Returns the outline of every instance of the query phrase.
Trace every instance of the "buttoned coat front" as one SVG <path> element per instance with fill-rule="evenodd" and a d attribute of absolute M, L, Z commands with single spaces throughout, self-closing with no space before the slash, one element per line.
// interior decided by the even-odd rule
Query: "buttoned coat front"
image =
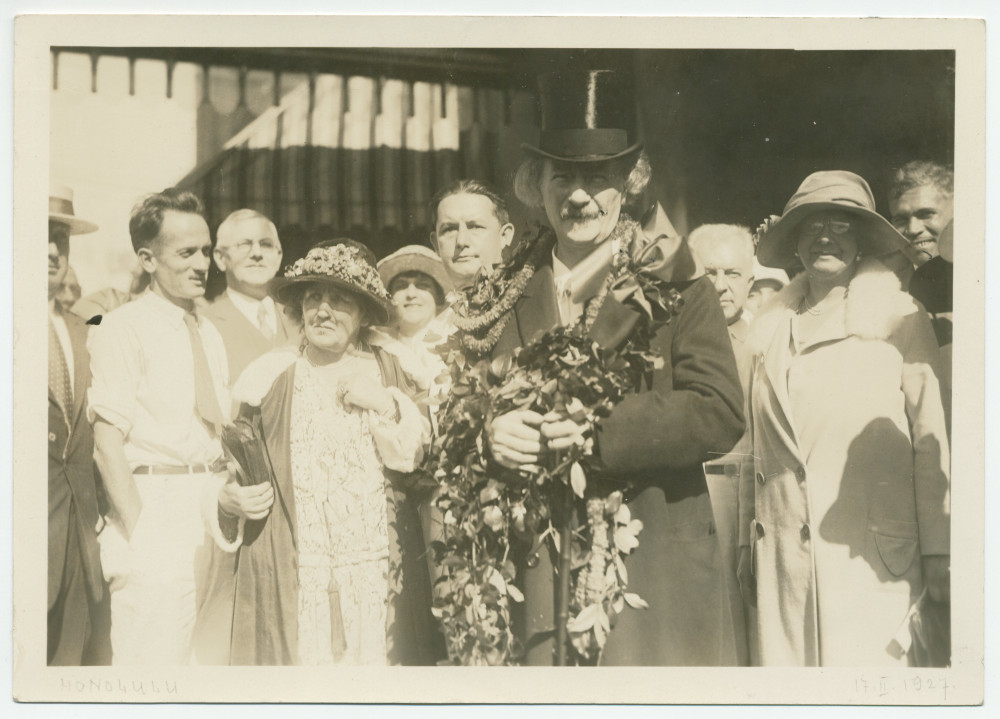
<path fill-rule="evenodd" d="M 83 409 L 90 378 L 89 356 L 86 349 L 87 325 L 74 315 L 65 312 L 63 316 L 73 351 L 73 402 L 67 419 L 51 389 L 48 393 L 48 556 L 49 664 L 107 663 L 109 659 L 106 632 L 107 591 L 102 572 L 96 530 L 99 519 L 97 487 L 93 457 L 93 434 Z"/>
<path fill-rule="evenodd" d="M 797 337 L 796 312 L 808 288 L 804 273 L 777 295 L 752 325 L 749 344 L 753 353 L 748 419 L 753 451 L 750 466 L 741 471 L 740 544 L 749 544 L 756 577 L 760 655 L 763 665 L 878 666 L 905 662 L 886 650 L 910 607 L 923 589 L 920 556 L 949 554 L 949 452 L 936 367 L 938 349 L 925 311 L 900 289 L 894 275 L 877 260 L 865 260 L 848 288 L 847 298 L 807 340 Z"/>
<path fill-rule="evenodd" d="M 647 237 L 667 247 L 674 287 L 683 299 L 683 307 L 670 323 L 657 331 L 650 344 L 666 362 L 639 391 L 623 399 L 596 428 L 598 453 L 609 474 L 635 487 L 629 498 L 630 515 L 643 521 L 638 547 L 626 560 L 630 591 L 637 593 L 650 604 L 648 609 L 627 610 L 619 616 L 600 659 L 603 665 L 661 666 L 725 666 L 739 663 L 736 633 L 726 593 L 726 575 L 702 463 L 731 449 L 743 433 L 742 394 L 724 317 L 711 283 L 705 278 L 690 279 L 694 266 L 685 242 L 673 230 L 659 206 L 654 221 L 643 228 Z M 519 568 L 525 599 L 516 620 L 529 665 L 552 665 L 555 597 L 552 556 L 542 551 L 537 566 Z M 530 280 L 494 350 L 494 356 L 510 353 L 560 324 L 552 267 L 543 265 Z M 608 297 L 595 322 L 591 335 L 620 336 L 639 315 Z"/>

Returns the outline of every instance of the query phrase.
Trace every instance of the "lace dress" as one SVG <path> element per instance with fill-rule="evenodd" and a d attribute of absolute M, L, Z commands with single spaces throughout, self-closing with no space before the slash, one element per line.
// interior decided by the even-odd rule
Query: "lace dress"
<path fill-rule="evenodd" d="M 296 364 L 290 426 L 291 466 L 295 497 L 299 561 L 298 632 L 299 663 L 305 665 L 386 665 L 389 574 L 386 485 L 382 466 L 371 431 L 368 412 L 346 410 L 336 394 L 336 376 L 364 372 L 380 377 L 376 360 L 354 357 L 342 362 L 343 368 L 317 368 L 301 356 Z M 342 619 L 343 631 L 336 624 Z"/>

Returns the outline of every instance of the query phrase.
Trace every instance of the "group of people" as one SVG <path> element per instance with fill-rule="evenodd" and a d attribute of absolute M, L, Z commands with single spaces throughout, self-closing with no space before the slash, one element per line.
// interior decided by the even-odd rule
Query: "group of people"
<path fill-rule="evenodd" d="M 70 310 L 57 300 L 68 268 L 70 236 L 96 228 L 75 215 L 69 189 L 53 187 L 49 215 L 49 490 L 48 657 L 49 664 L 432 665 L 446 657 L 431 610 L 435 569 L 426 548 L 442 531 L 433 493 L 410 484 L 435 429 L 435 414 L 449 396 L 448 368 L 435 349 L 457 331 L 460 295 L 498 266 L 516 235 L 503 198 L 482 182 L 464 179 L 440 190 L 432 202 L 430 246 L 406 246 L 379 261 L 365 245 L 348 238 L 320 242 L 282 271 L 282 246 L 274 223 L 254 209 L 234 211 L 217 229 L 215 246 L 198 197 L 175 189 L 144 197 L 133 209 L 128 228 L 143 275 L 131 293 L 82 299 Z M 486 439 L 495 463 L 513 469 L 535 465 L 544 450 L 591 442 L 607 474 L 628 484 L 630 516 L 643 522 L 640 546 L 626 559 L 631 587 L 650 606 L 620 615 L 601 656 L 602 665 L 893 665 L 929 661 L 898 632 L 919 606 L 949 602 L 949 438 L 951 173 L 932 163 L 911 163 L 898 172 L 886 221 L 863 177 L 841 170 L 814 172 L 757 236 L 736 225 L 704 225 L 683 238 L 658 203 L 646 201 L 652 171 L 613 72 L 589 71 L 543 86 L 543 129 L 513 179 L 516 197 L 543 216 L 555 239 L 552 251 L 508 296 L 488 354 L 507 356 L 550 329 L 578 321 L 599 289 L 580 278 L 589 258 L 631 228 L 626 247 L 657 246 L 656 280 L 679 292 L 679 311 L 650 340 L 663 365 L 597 422 L 519 410 L 492 417 Z M 526 664 L 552 664 L 555 584 L 552 557 L 518 568 L 524 607 L 515 617 Z M 254 484 L 224 452 L 221 429 L 238 417 L 259 429 L 270 478 Z M 628 328 L 635 308 L 606 299 L 597 320 Z M 203 298 L 212 261 L 225 274 L 227 289 L 209 304 Z"/>

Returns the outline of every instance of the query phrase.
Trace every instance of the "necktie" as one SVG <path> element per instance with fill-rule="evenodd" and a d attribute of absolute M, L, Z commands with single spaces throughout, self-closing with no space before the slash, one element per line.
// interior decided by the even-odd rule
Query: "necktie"
<path fill-rule="evenodd" d="M 259 328 L 264 337 L 269 340 L 273 339 L 274 333 L 269 322 L 270 316 L 266 305 L 263 301 L 258 304 L 257 320 Z"/>
<path fill-rule="evenodd" d="M 196 409 L 203 421 L 218 433 L 224 423 L 223 416 L 219 406 L 214 384 L 205 353 L 202 339 L 198 330 L 197 319 L 192 311 L 184 314 L 184 321 L 189 331 L 194 365 Z"/>
<path fill-rule="evenodd" d="M 50 318 L 49 323 L 49 368 L 48 379 L 49 385 L 63 413 L 66 424 L 70 426 L 70 416 L 72 405 L 72 394 L 71 383 L 67 361 L 53 324 Z"/>

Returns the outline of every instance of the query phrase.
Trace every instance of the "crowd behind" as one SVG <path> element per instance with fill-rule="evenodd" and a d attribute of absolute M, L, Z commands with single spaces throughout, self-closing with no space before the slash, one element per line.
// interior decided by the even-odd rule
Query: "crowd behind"
<path fill-rule="evenodd" d="M 286 267 L 275 224 L 253 207 L 231 213 L 212 235 L 198 197 L 175 189 L 147 196 L 134 207 L 128 224 L 138 266 L 131 291 L 105 290 L 81 298 L 69 264 L 71 237 L 97 228 L 74 213 L 70 188 L 52 186 L 49 219 L 49 467 L 48 664 L 433 665 L 447 658 L 431 610 L 437 569 L 426 547 L 443 533 L 432 492 L 416 492 L 404 479 L 419 466 L 449 391 L 448 368 L 435 350 L 457 331 L 455 303 L 520 238 L 500 193 L 469 178 L 441 188 L 432 201 L 429 245 L 408 245 L 379 260 L 366 245 L 348 237 L 320 242 Z M 816 171 L 757 233 L 739 225 L 705 224 L 682 238 L 658 203 L 641 204 L 652 174 L 640 143 L 553 111 L 538 146 L 529 146 L 513 186 L 519 199 L 546 216 L 556 244 L 505 309 L 492 354 L 507 354 L 547 329 L 580 319 L 590 299 L 576 270 L 632 215 L 639 226 L 631 245 L 657 244 L 662 258 L 657 275 L 684 297 L 680 314 L 653 339 L 667 366 L 598 424 L 518 410 L 492 419 L 488 440 L 494 461 L 511 469 L 536 464 L 542 451 L 591 441 L 608 471 L 633 483 L 629 506 L 646 527 L 628 566 L 634 588 L 650 606 L 619 617 L 601 661 L 609 665 L 825 666 L 946 665 L 949 657 L 950 415 L 953 176 L 945 165 L 915 160 L 896 170 L 883 217 L 864 178 L 843 170 Z M 546 556 L 519 575 L 526 602 L 516 621 L 526 664 L 552 664 L 552 564 Z M 259 430 L 272 479 L 254 485 L 225 453 L 220 436 L 237 417 Z M 226 289 L 209 303 L 203 295 L 212 262 L 226 278 Z"/>

